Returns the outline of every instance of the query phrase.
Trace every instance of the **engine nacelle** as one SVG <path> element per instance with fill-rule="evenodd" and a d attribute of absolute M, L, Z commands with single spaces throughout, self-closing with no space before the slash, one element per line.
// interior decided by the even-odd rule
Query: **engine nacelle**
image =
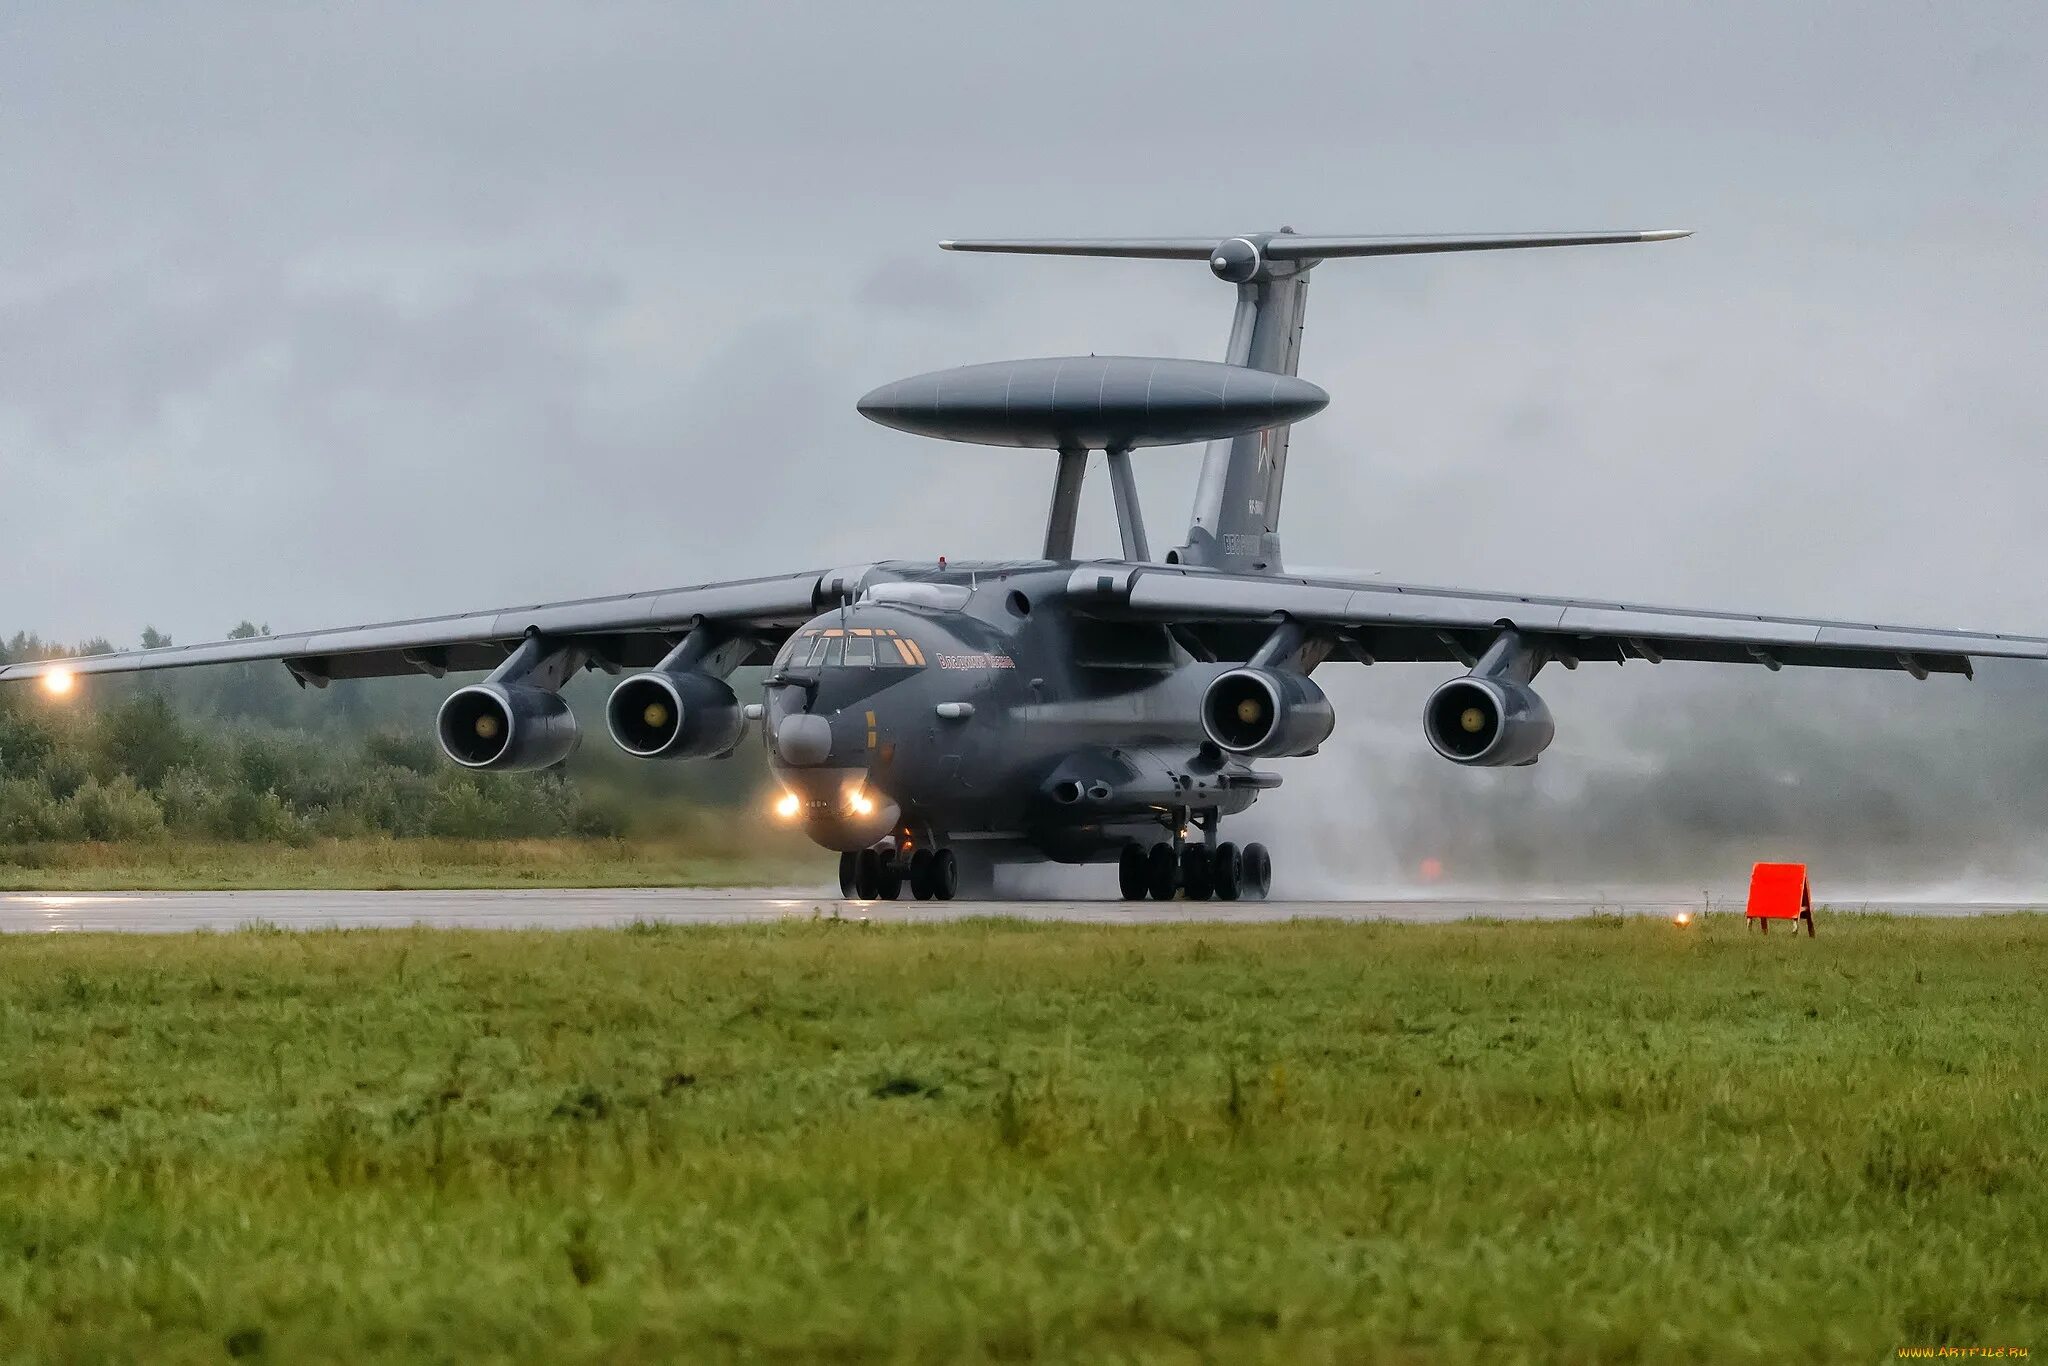
<path fill-rule="evenodd" d="M 1532 763 L 1554 738 L 1554 724 L 1545 702 L 1526 685 L 1505 680 L 1467 676 L 1448 681 L 1433 691 L 1425 707 L 1425 732 L 1431 744 L 1442 757 L 1463 765 L 1495 767 Z"/>
<path fill-rule="evenodd" d="M 437 717 L 437 736 L 442 749 L 454 762 L 470 769 L 510 772 L 538 770 L 557 764 L 574 752 L 579 740 L 579 726 L 567 703 L 557 693 L 528 685 L 487 682 L 459 689 L 442 704 Z"/>
<path fill-rule="evenodd" d="M 1251 757 L 1291 757 L 1313 753 L 1335 728 L 1334 710 L 1322 690 L 1307 677 L 1297 673 L 1251 668 L 1236 668 L 1217 676 L 1204 693 L 1201 709 L 1202 728 L 1211 741 L 1230 754 Z"/>
<path fill-rule="evenodd" d="M 628 677 L 613 690 L 606 707 L 607 728 L 615 744 L 634 757 L 667 759 L 726 755 L 736 749 L 745 728 L 745 717 L 733 690 L 722 680 L 698 671 L 670 672 L 653 671 Z"/>

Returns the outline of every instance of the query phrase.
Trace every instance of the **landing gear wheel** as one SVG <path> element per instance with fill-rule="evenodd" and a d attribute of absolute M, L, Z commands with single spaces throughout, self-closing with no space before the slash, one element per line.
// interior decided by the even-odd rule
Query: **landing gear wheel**
<path fill-rule="evenodd" d="M 1213 886 L 1212 865 L 1208 850 L 1201 844 L 1187 844 L 1181 851 L 1180 876 L 1186 898 L 1191 901 L 1207 901 L 1212 894 Z"/>
<path fill-rule="evenodd" d="M 852 900 L 856 894 L 856 869 L 857 855 L 852 852 L 844 852 L 839 856 L 838 871 L 838 880 L 841 897 Z"/>
<path fill-rule="evenodd" d="M 1120 892 L 1123 899 L 1133 901 L 1145 899 L 1149 891 L 1149 870 L 1147 852 L 1143 846 L 1134 843 L 1125 845 L 1120 853 L 1118 871 Z"/>
<path fill-rule="evenodd" d="M 856 852 L 854 871 L 854 894 L 858 900 L 873 900 L 878 898 L 880 879 L 880 858 L 874 849 L 866 849 Z"/>
<path fill-rule="evenodd" d="M 913 896 L 920 901 L 933 899 L 934 893 L 932 876 L 933 856 L 928 849 L 918 849 L 913 852 L 909 860 L 908 879 Z"/>
<path fill-rule="evenodd" d="M 1179 888 L 1180 861 L 1172 845 L 1164 842 L 1153 845 L 1148 857 L 1148 889 L 1153 898 L 1160 901 L 1171 901 Z"/>
<path fill-rule="evenodd" d="M 1245 896 L 1250 899 L 1264 900 L 1270 891 L 1272 876 L 1272 865 L 1270 855 L 1265 846 L 1259 843 L 1251 843 L 1245 846 L 1243 853 L 1243 879 Z"/>
<path fill-rule="evenodd" d="M 959 886 L 959 866 L 957 858 L 951 849 L 941 849 L 932 855 L 930 874 L 932 894 L 937 900 L 950 901 L 956 896 Z"/>
<path fill-rule="evenodd" d="M 1238 846 L 1231 842 L 1223 842 L 1217 846 L 1211 859 L 1211 877 L 1215 896 L 1222 901 L 1237 901 L 1243 893 L 1243 860 Z"/>
<path fill-rule="evenodd" d="M 877 894 L 880 900 L 893 901 L 898 899 L 903 888 L 904 878 L 904 871 L 901 864 L 892 859 L 884 859 L 879 862 Z"/>

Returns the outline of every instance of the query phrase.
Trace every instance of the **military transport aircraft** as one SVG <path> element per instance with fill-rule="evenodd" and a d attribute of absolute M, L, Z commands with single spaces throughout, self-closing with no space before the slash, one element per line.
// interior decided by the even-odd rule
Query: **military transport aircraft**
<path fill-rule="evenodd" d="M 947 250 L 1202 261 L 1238 295 L 1225 361 L 1090 356 L 983 364 L 906 379 L 870 392 L 858 406 L 871 419 L 921 435 L 1058 452 L 1043 546 L 1037 558 L 965 563 L 884 561 L 777 576 L 349 628 L 5 666 L 0 681 L 41 678 L 61 691 L 77 675 L 276 659 L 303 685 L 387 675 L 489 672 L 451 694 L 438 712 L 438 740 L 451 761 L 476 770 L 546 769 L 570 755 L 580 732 L 559 690 L 581 668 L 624 674 L 605 706 L 611 741 L 651 761 L 729 756 L 758 721 L 778 791 L 771 813 L 840 855 L 840 887 L 848 897 L 946 899 L 986 887 L 996 862 L 1116 863 L 1124 898 L 1264 896 L 1272 863 L 1262 845 L 1224 840 L 1223 824 L 1281 781 L 1259 761 L 1314 754 L 1336 722 L 1313 672 L 1325 663 L 1450 662 L 1464 669 L 1428 697 L 1421 722 L 1427 742 L 1449 762 L 1478 766 L 1531 765 L 1553 740 L 1553 717 L 1531 684 L 1547 664 L 1685 660 L 1970 674 L 1972 656 L 2048 658 L 2048 640 L 1392 584 L 1376 578 L 1289 574 L 1277 538 L 1290 425 L 1324 407 L 1328 395 L 1296 374 L 1310 269 L 1337 258 L 1672 240 L 1685 231 L 1430 237 L 1326 237 L 1282 231 L 1221 238 L 944 241 Z M 1151 552 L 1128 454 L 1134 447 L 1207 442 L 1186 540 L 1158 557 Z M 1120 559 L 1076 560 L 1074 526 L 1090 451 L 1104 450 L 1122 545 Z M 759 701 L 742 702 L 731 680 L 745 666 L 767 665 Z"/>

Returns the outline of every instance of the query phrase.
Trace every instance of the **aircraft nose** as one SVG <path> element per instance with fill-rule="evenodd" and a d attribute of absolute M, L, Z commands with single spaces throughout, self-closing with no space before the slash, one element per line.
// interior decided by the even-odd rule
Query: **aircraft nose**
<path fill-rule="evenodd" d="M 825 717 L 806 713 L 787 715 L 779 723 L 773 736 L 778 757 L 791 767 L 809 767 L 823 764 L 829 757 L 831 746 L 831 730 L 829 721 Z"/>

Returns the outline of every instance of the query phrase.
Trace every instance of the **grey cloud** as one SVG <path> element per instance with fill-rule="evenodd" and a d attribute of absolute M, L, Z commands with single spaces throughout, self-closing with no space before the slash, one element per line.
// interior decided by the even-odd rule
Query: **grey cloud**
<path fill-rule="evenodd" d="M 939 263 L 919 258 L 899 257 L 889 260 L 866 275 L 854 296 L 857 306 L 872 313 L 901 314 L 928 324 L 957 325 L 984 312 L 988 306 L 987 291 L 974 288 L 961 273 L 943 268 Z"/>

